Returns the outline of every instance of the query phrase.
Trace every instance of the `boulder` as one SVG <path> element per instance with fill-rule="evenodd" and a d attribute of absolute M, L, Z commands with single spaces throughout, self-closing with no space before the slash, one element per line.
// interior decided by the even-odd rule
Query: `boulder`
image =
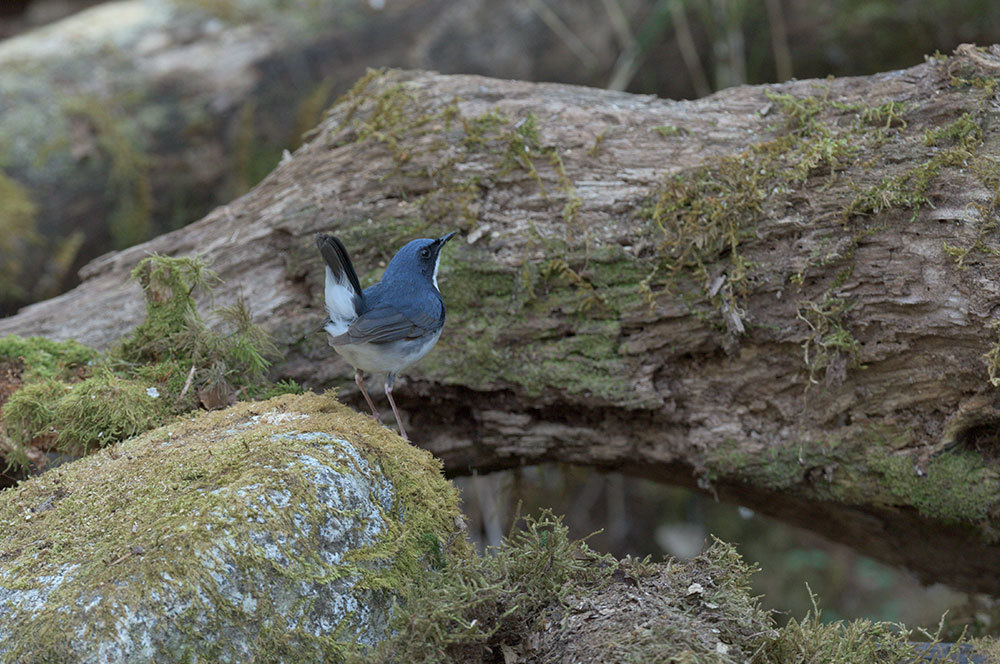
<path fill-rule="evenodd" d="M 186 418 L 44 473 L 0 495 L 0 662 L 224 662 L 327 661 L 374 644 L 384 637 L 395 599 L 409 579 L 443 563 L 448 555 L 469 555 L 455 490 L 442 476 L 439 461 L 327 395 L 307 394 L 280 397 Z"/>

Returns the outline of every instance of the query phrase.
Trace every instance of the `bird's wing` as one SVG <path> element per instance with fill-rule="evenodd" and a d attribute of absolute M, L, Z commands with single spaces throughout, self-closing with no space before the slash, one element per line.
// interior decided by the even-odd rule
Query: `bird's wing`
<path fill-rule="evenodd" d="M 344 345 L 356 343 L 366 343 L 382 344 L 404 339 L 413 339 L 435 331 L 441 327 L 440 316 L 435 316 L 415 308 L 407 307 L 405 311 L 395 306 L 383 304 L 365 312 L 351 324 L 346 332 L 331 339 L 332 345 Z"/>

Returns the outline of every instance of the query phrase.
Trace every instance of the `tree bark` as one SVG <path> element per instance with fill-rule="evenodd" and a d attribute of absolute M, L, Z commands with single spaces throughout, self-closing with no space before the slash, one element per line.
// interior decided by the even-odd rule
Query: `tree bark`
<path fill-rule="evenodd" d="M 361 405 L 346 367 L 317 331 L 323 316 L 321 262 L 311 239 L 319 230 L 341 236 L 367 286 L 404 241 L 460 228 L 465 240 L 448 244 L 439 277 L 449 317 L 438 347 L 393 392 L 413 438 L 441 458 L 452 475 L 551 461 L 588 465 L 703 490 L 822 533 L 882 560 L 911 568 L 923 578 L 970 590 L 1000 593 L 997 443 L 1000 403 L 997 387 L 998 205 L 1000 142 L 994 118 L 1000 74 L 1000 50 L 962 47 L 955 56 L 876 76 L 729 89 L 697 101 L 681 102 L 568 86 L 402 72 L 368 76 L 332 110 L 307 143 L 248 194 L 184 229 L 91 262 L 78 289 L 0 321 L 0 332 L 70 338 L 106 347 L 141 319 L 141 299 L 127 272 L 148 252 L 204 255 L 224 279 L 214 299 L 224 305 L 242 293 L 287 354 L 275 372 L 314 387 L 342 386 L 350 403 Z"/>

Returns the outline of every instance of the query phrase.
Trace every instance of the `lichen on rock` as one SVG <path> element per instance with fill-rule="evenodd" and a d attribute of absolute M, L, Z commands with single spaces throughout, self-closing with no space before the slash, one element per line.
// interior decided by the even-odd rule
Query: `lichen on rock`
<path fill-rule="evenodd" d="M 288 395 L 179 421 L 50 471 L 0 495 L 0 631 L 0 662 L 63 661 L 93 662 L 174 661 L 336 661 L 346 653 L 360 651 L 383 638 L 398 590 L 448 556 L 468 556 L 454 488 L 442 477 L 438 461 L 324 394 Z"/>

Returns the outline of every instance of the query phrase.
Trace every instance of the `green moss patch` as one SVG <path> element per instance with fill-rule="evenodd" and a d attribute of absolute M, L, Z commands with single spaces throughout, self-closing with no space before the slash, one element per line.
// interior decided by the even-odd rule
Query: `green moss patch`
<path fill-rule="evenodd" d="M 241 399 L 261 398 L 302 391 L 294 382 L 272 383 L 268 378 L 269 361 L 279 354 L 269 335 L 253 323 L 244 301 L 214 311 L 212 326 L 197 313 L 193 294 L 200 289 L 208 291 L 217 278 L 199 259 L 154 256 L 142 260 L 131 274 L 141 285 L 146 303 L 146 319 L 111 350 L 102 354 L 76 343 L 10 337 L 0 340 L 0 359 L 19 363 L 24 385 L 12 393 L 4 406 L 0 447 L 9 464 L 24 469 L 31 462 L 40 467 L 49 448 L 77 456 L 157 427 L 176 415 L 198 408 L 220 408 Z"/>
<path fill-rule="evenodd" d="M 919 651 L 915 643 L 910 641 L 911 632 L 902 625 L 861 619 L 849 622 L 840 621 L 828 622 L 823 620 L 821 611 L 817 605 L 815 609 L 801 620 L 793 619 L 777 633 L 777 638 L 762 643 L 759 657 L 761 662 L 772 662 L 776 664 L 804 664 L 808 662 L 836 662 L 846 664 L 866 664 L 874 662 L 909 664 L 918 660 Z M 942 656 L 929 661 L 936 661 L 942 664 L 962 661 L 957 654 L 953 656 Z"/>
<path fill-rule="evenodd" d="M 851 440 L 808 441 L 798 445 L 771 446 L 759 452 L 751 452 L 733 443 L 723 443 L 707 455 L 706 466 L 713 469 L 709 480 L 734 479 L 775 491 L 794 492 L 851 505 L 862 505 L 912 509 L 923 517 L 951 524 L 964 524 L 979 528 L 984 542 L 995 539 L 991 520 L 1000 500 L 1000 475 L 980 453 L 974 450 L 958 449 L 946 451 L 926 459 L 919 458 L 916 451 L 910 449 L 909 437 L 879 429 L 863 429 Z"/>
<path fill-rule="evenodd" d="M 732 338 L 745 333 L 745 300 L 758 283 L 769 281 L 768 266 L 756 264 L 747 257 L 744 246 L 757 237 L 758 225 L 765 215 L 782 214 L 783 210 L 771 208 L 776 195 L 786 195 L 818 177 L 832 182 L 837 174 L 853 165 L 865 149 L 878 142 L 884 130 L 901 122 L 902 106 L 890 105 L 885 108 L 831 103 L 822 95 L 804 97 L 768 92 L 768 97 L 781 114 L 785 126 L 777 128 L 777 136 L 750 146 L 738 155 L 710 159 L 698 167 L 670 177 L 639 213 L 649 224 L 649 235 L 660 249 L 659 261 L 642 285 L 651 302 L 660 291 L 680 295 L 697 317 L 706 319 Z M 701 305 L 707 299 L 710 309 Z"/>
<path fill-rule="evenodd" d="M 1000 475 L 977 451 L 960 449 L 942 453 L 934 457 L 918 472 L 915 459 L 909 454 L 889 453 L 885 450 L 873 449 L 866 456 L 866 461 L 874 477 L 869 491 L 876 492 L 876 486 L 882 488 L 876 493 L 868 493 L 877 497 L 871 502 L 912 507 L 925 517 L 951 523 L 965 523 L 991 529 L 991 517 L 1000 501 Z"/>
<path fill-rule="evenodd" d="M 0 360 L 19 363 L 23 371 L 25 380 L 37 378 L 66 379 L 86 369 L 87 365 L 99 357 L 99 353 L 93 349 L 71 340 L 60 342 L 42 338 L 25 338 L 12 335 L 0 338 Z"/>
<path fill-rule="evenodd" d="M 213 311 L 215 326 L 208 325 L 196 311 L 192 293 L 199 289 L 209 289 L 218 277 L 200 260 L 187 257 L 175 258 L 157 256 L 141 260 L 131 275 L 142 285 L 147 311 L 146 319 L 111 352 L 109 360 L 120 365 L 168 363 L 191 373 L 187 403 L 194 406 L 196 394 L 208 408 L 223 404 L 241 390 L 255 397 L 266 387 L 266 378 L 270 360 L 278 357 L 278 350 L 267 333 L 253 323 L 246 303 L 240 298 L 234 305 Z"/>
<path fill-rule="evenodd" d="M 490 556 L 453 560 L 434 574 L 415 578 L 406 592 L 406 604 L 395 613 L 392 623 L 393 636 L 360 661 L 408 662 L 429 664 L 450 661 L 473 662 L 486 661 L 487 652 L 515 646 L 531 631 L 545 608 L 566 598 L 577 583 L 587 587 L 608 582 L 612 568 L 593 564 L 601 558 L 579 543 L 569 541 L 565 525 L 551 514 L 544 514 L 539 520 L 529 519 L 525 530 L 516 532 Z"/>

